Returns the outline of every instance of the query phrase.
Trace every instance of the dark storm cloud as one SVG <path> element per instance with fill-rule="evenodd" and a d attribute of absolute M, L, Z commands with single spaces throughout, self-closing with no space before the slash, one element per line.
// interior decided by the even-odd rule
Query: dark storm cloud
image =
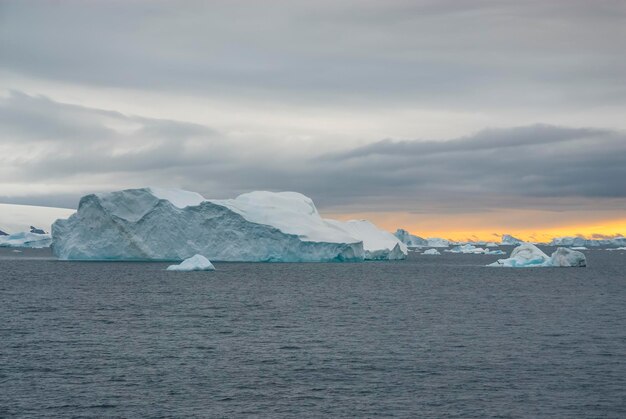
<path fill-rule="evenodd" d="M 449 107 L 558 106 L 565 108 L 584 108 L 594 104 L 625 103 L 626 84 L 625 3 L 619 0 L 477 1 L 435 0 L 381 2 L 377 1 L 189 1 L 182 3 L 169 1 L 45 2 L 27 1 L 3 1 L 0 6 L 0 68 L 17 74 L 72 83 L 193 93 L 199 95 L 246 97 L 257 96 L 274 101 L 305 102 L 349 101 L 367 104 L 408 102 Z"/>
<path fill-rule="evenodd" d="M 626 199 L 626 136 L 623 132 L 589 128 L 572 128 L 543 125 L 484 130 L 474 135 L 446 141 L 402 141 L 386 140 L 334 154 L 321 153 L 317 155 L 285 153 L 278 144 L 262 141 L 263 147 L 250 147 L 225 133 L 197 124 L 124 115 L 119 113 L 60 103 L 44 98 L 15 92 L 0 102 L 0 121 L 11 121 L 2 125 L 3 149 L 1 173 L 5 182 L 55 183 L 81 182 L 105 191 L 112 185 L 137 187 L 151 184 L 182 187 L 200 192 L 209 197 L 225 197 L 256 189 L 300 191 L 313 197 L 321 208 L 350 208 L 362 210 L 446 211 L 473 212 L 501 206 L 526 208 L 537 207 L 539 201 L 548 200 L 553 207 L 578 205 L 576 199 Z M 43 203 L 40 197 L 26 197 L 21 201 Z M 66 205 L 74 205 L 78 196 L 68 196 Z"/>

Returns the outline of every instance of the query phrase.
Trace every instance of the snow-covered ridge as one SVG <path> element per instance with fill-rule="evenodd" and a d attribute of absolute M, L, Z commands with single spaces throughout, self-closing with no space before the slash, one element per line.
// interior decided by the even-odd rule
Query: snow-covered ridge
<path fill-rule="evenodd" d="M 296 192 L 254 192 L 241 195 L 235 199 L 209 200 L 193 192 L 152 187 L 85 196 L 81 200 L 77 213 L 68 219 L 55 222 L 52 229 L 54 253 L 62 259 L 153 260 L 181 260 L 198 253 L 216 261 L 357 261 L 369 258 L 382 259 L 405 258 L 407 249 L 391 234 L 378 229 L 370 223 L 361 221 L 347 223 L 322 219 L 311 199 Z"/>

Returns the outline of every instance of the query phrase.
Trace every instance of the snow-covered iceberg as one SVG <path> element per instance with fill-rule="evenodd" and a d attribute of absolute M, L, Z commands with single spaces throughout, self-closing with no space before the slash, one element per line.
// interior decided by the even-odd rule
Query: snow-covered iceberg
<path fill-rule="evenodd" d="M 550 257 L 534 245 L 530 243 L 523 243 L 514 249 L 511 253 L 510 257 L 506 259 L 501 259 L 486 266 L 499 267 L 531 267 L 548 266 L 550 262 Z"/>
<path fill-rule="evenodd" d="M 373 224 L 366 220 L 352 220 L 344 222 L 330 219 L 324 220 L 329 224 L 345 231 L 351 236 L 362 241 L 365 254 L 364 258 L 368 260 L 396 260 L 405 259 L 408 253 L 407 246 L 391 233 L 379 229 Z"/>
<path fill-rule="evenodd" d="M 41 234 L 29 232 L 19 232 L 17 233 L 0 236 L 0 247 L 16 247 L 39 248 L 49 247 L 52 241 L 50 234 Z"/>
<path fill-rule="evenodd" d="M 172 265 L 168 266 L 167 271 L 182 271 L 186 272 L 195 271 L 212 271 L 216 269 L 211 262 L 205 257 L 201 255 L 197 254 L 190 258 L 186 259 L 181 263 L 177 265 Z"/>
<path fill-rule="evenodd" d="M 586 259 L 584 254 L 580 252 L 565 248 L 558 248 L 551 256 L 547 256 L 544 252 L 531 243 L 524 243 L 512 250 L 510 257 L 506 259 L 501 259 L 486 266 L 495 267 L 582 267 L 586 266 Z"/>
<path fill-rule="evenodd" d="M 437 249 L 433 248 L 431 249 L 426 250 L 421 254 L 426 255 L 441 255 L 441 254 Z"/>
<path fill-rule="evenodd" d="M 77 212 L 66 220 L 58 220 L 52 225 L 53 253 L 61 259 L 74 260 L 182 260 L 198 253 L 216 261 L 265 261 L 288 262 L 344 261 L 360 261 L 366 258 L 365 244 L 370 252 L 380 250 L 349 233 L 341 222 L 331 223 L 321 218 L 311 199 L 296 192 L 254 192 L 241 195 L 235 199 L 209 200 L 194 192 L 156 188 L 141 188 L 108 193 L 87 195 L 81 199 Z"/>
<path fill-rule="evenodd" d="M 428 241 L 418 236 L 411 234 L 407 231 L 403 229 L 398 229 L 394 234 L 397 238 L 409 248 L 423 247 L 428 245 Z"/>
<path fill-rule="evenodd" d="M 512 236 L 508 234 L 504 234 L 501 238 L 501 244 L 504 245 L 515 245 L 515 246 L 519 245 L 523 243 L 523 241 Z"/>

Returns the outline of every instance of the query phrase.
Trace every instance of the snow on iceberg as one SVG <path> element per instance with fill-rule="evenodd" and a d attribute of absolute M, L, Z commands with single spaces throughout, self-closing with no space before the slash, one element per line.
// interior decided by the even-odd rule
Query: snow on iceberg
<path fill-rule="evenodd" d="M 349 235 L 362 241 L 365 254 L 364 257 L 367 260 L 396 260 L 405 259 L 408 253 L 407 246 L 391 233 L 379 229 L 373 224 L 366 220 L 352 220 L 344 222 L 335 220 L 326 219 L 325 221 L 330 224 L 347 232 Z"/>
<path fill-rule="evenodd" d="M 49 247 L 52 241 L 50 234 L 41 234 L 29 232 L 19 232 L 17 233 L 0 236 L 0 247 L 15 247 L 38 248 L 42 248 Z"/>
<path fill-rule="evenodd" d="M 407 231 L 403 229 L 398 229 L 394 234 L 397 238 L 409 248 L 422 247 L 428 245 L 428 241 L 420 237 L 411 234 Z"/>
<path fill-rule="evenodd" d="M 100 194 L 87 195 L 81 199 L 77 212 L 66 220 L 58 220 L 52 225 L 53 253 L 61 259 L 72 260 L 181 260 L 195 254 L 202 254 L 212 260 L 225 261 L 258 261 L 303 262 L 326 261 L 360 261 L 365 259 L 364 240 L 352 235 L 339 223 L 330 223 L 322 219 L 311 199 L 296 192 L 252 192 L 233 199 L 221 200 L 208 200 L 193 192 L 156 188 L 143 188 Z"/>
<path fill-rule="evenodd" d="M 586 259 L 583 253 L 565 248 L 558 248 L 550 257 L 534 245 L 530 243 L 524 243 L 512 250 L 510 257 L 506 259 L 501 259 L 486 266 L 493 267 L 582 267 L 586 266 Z"/>
<path fill-rule="evenodd" d="M 586 259 L 585 255 L 581 252 L 562 247 L 560 247 L 552 254 L 550 260 L 551 266 L 558 267 L 586 267 Z"/>
<path fill-rule="evenodd" d="M 441 254 L 437 249 L 433 248 L 431 249 L 426 250 L 421 254 L 426 255 L 441 255 Z"/>
<path fill-rule="evenodd" d="M 172 265 L 168 266 L 167 271 L 182 271 L 186 272 L 195 271 L 211 271 L 216 269 L 211 262 L 206 258 L 201 255 L 197 254 L 183 261 L 183 262 L 177 265 Z"/>
<path fill-rule="evenodd" d="M 523 243 L 523 241 L 512 236 L 507 234 L 503 234 L 501 238 L 501 244 L 504 245 L 519 245 Z"/>

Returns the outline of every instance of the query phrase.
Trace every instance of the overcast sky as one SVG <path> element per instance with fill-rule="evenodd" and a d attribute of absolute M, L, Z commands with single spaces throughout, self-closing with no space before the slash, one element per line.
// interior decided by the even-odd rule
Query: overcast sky
<path fill-rule="evenodd" d="M 559 212 L 626 214 L 626 4 L 623 0 L 329 1 L 0 1 L 0 201 L 73 207 L 83 193 L 149 185 L 184 187 L 217 199 L 256 189 L 300 191 L 312 197 L 320 209 L 329 213 L 398 212 L 423 217 L 440 213 L 465 215 L 510 208 Z"/>

